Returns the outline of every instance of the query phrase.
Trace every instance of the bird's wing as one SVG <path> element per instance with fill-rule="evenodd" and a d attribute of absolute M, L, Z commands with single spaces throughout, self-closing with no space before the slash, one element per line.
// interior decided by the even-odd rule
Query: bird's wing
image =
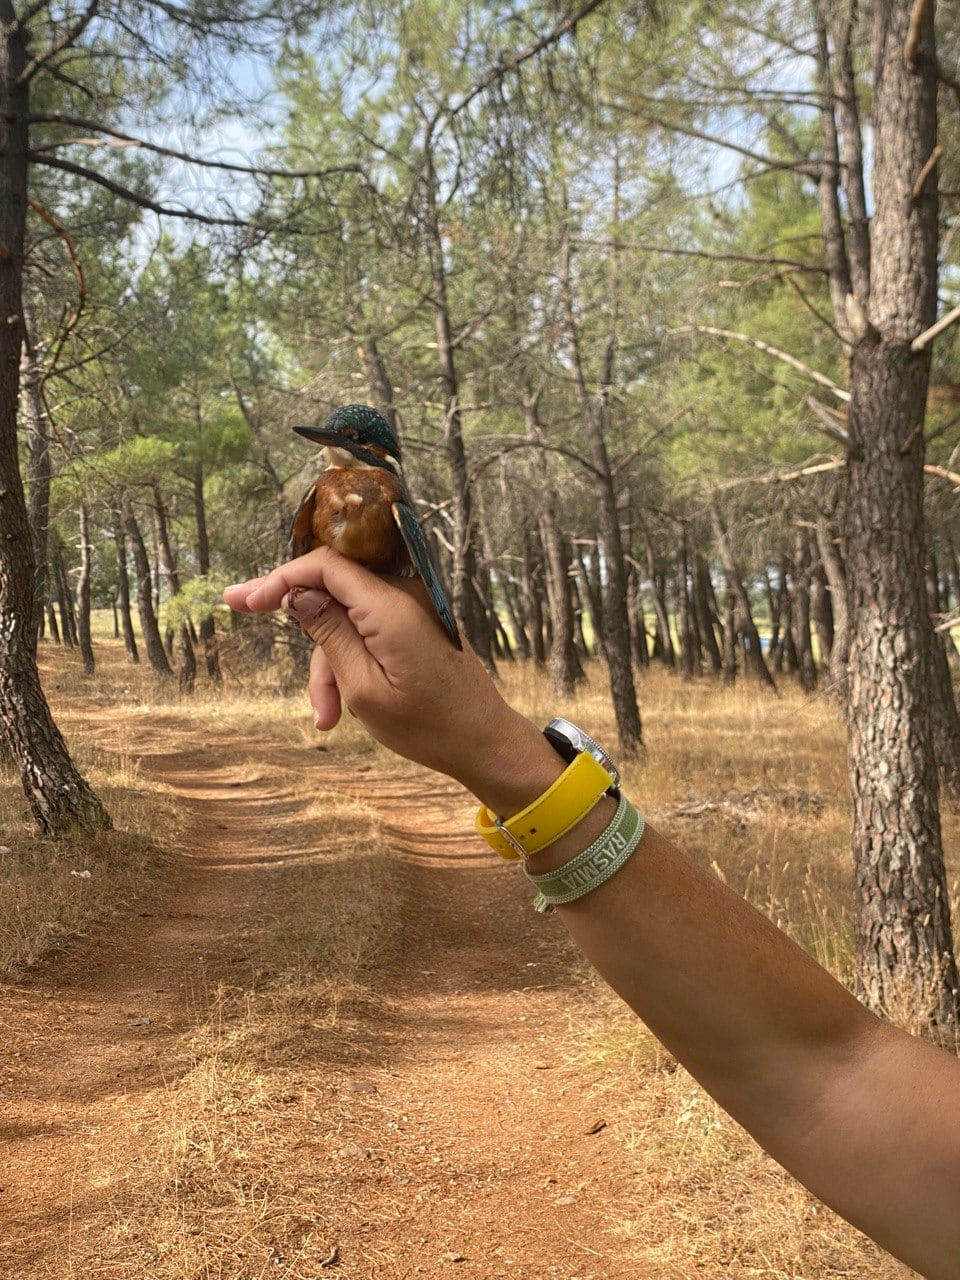
<path fill-rule="evenodd" d="M 406 502 L 399 500 L 392 504 L 393 515 L 415 568 L 425 584 L 440 620 L 450 639 L 457 649 L 462 649 L 462 643 L 449 601 L 440 580 L 413 508 Z"/>
<path fill-rule="evenodd" d="M 297 557 L 305 554 L 314 548 L 313 526 L 316 492 L 316 484 L 313 484 L 303 497 L 292 522 L 289 537 L 289 548 L 292 556 Z"/>

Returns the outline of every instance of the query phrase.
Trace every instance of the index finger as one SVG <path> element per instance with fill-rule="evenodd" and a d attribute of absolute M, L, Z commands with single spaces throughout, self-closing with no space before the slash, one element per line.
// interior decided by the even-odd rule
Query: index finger
<path fill-rule="evenodd" d="M 382 580 L 356 562 L 345 558 L 329 547 L 322 547 L 278 567 L 265 577 L 229 587 L 225 593 L 226 602 L 237 611 L 266 612 L 278 609 L 289 591 L 296 587 L 324 589 L 348 610 L 367 605 L 390 590 Z"/>

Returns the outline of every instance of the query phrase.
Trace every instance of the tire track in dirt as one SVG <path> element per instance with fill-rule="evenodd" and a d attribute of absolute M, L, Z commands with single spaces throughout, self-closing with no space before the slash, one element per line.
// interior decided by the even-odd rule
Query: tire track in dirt
<path fill-rule="evenodd" d="M 190 811 L 189 842 L 133 911 L 96 929 L 0 998 L 6 1032 L 0 1055 L 0 1220 L 4 1241 L 0 1275 L 19 1278 L 150 1275 L 135 1230 L 123 1255 L 102 1245 L 126 1211 L 127 1188 L 141 1183 L 152 1153 L 142 1148 L 191 1059 L 189 1036 L 204 1017 L 217 982 L 248 982 L 254 939 L 290 900 L 291 873 L 311 857 L 309 833 L 298 816 L 319 787 L 343 791 L 377 808 L 386 839 L 400 861 L 396 934 L 368 978 L 374 995 L 351 1024 L 352 1044 L 334 1044 L 309 1085 L 324 1102 L 295 1159 L 310 1173 L 297 1181 L 306 1209 L 314 1206 L 339 1257 L 335 1268 L 288 1273 L 378 1277 L 512 1276 L 527 1280 L 612 1280 L 641 1273 L 619 1260 L 607 1228 L 621 1213 L 628 1182 L 623 1155 L 599 1122 L 588 1083 L 566 1064 L 571 1023 L 589 1014 L 588 982 L 558 924 L 535 915 L 516 871 L 495 864 L 470 833 L 471 805 L 459 789 L 413 769 L 384 777 L 357 772 L 327 753 L 205 738 L 193 720 L 148 731 L 141 767 L 170 785 Z M 258 1270 L 222 1271 L 223 1277 L 284 1276 L 282 1240 Z"/>

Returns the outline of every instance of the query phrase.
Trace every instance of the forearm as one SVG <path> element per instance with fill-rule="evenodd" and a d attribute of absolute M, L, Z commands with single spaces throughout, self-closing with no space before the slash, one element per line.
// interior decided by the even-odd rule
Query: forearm
<path fill-rule="evenodd" d="M 923 1274 L 938 1280 L 960 1275 L 960 1063 L 881 1022 L 765 917 L 656 832 L 648 829 L 630 861 L 604 885 L 558 911 L 566 928 L 601 974 L 702 1084 L 780 1163 L 838 1212 Z M 610 819 L 614 803 L 604 800 L 580 827 L 530 861 L 532 871 L 553 869 L 576 855 Z M 520 771 L 511 771 L 509 785 L 515 794 L 523 790 Z M 487 795 L 499 784 L 488 778 Z"/>

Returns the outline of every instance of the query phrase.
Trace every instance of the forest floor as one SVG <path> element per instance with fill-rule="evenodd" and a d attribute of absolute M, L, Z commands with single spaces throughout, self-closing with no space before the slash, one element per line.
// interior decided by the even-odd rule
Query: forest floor
<path fill-rule="evenodd" d="M 516 870 L 491 860 L 471 835 L 472 805 L 460 789 L 364 746 L 352 725 L 330 743 L 317 742 L 298 709 L 292 730 L 241 704 L 148 704 L 115 664 L 112 685 L 64 679 L 55 695 L 62 722 L 98 758 L 121 756 L 129 790 L 162 794 L 152 816 L 162 853 L 78 936 L 61 938 L 0 989 L 0 1276 L 20 1279 L 141 1276 L 151 1280 L 451 1277 L 578 1280 L 856 1277 L 891 1280 L 909 1275 L 823 1209 L 765 1158 L 605 991 L 569 945 L 558 921 L 535 916 Z M 671 809 L 661 781 L 649 779 L 666 821 L 710 835 L 752 857 L 752 814 L 767 810 L 744 790 L 733 829 L 706 794 L 685 789 Z M 79 892 L 111 867 L 94 849 L 72 851 L 61 872 Z"/>

